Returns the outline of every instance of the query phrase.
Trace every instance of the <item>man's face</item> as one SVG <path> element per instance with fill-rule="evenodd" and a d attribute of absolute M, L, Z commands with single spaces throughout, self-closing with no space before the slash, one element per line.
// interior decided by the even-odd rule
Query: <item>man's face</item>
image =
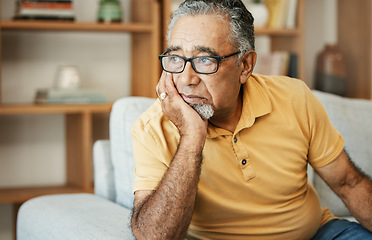
<path fill-rule="evenodd" d="M 184 72 L 177 74 L 173 74 L 173 78 L 176 88 L 186 103 L 193 104 L 198 104 L 203 103 L 212 106 L 215 112 L 213 119 L 226 118 L 233 110 L 235 112 L 241 85 L 246 79 L 242 77 L 242 73 L 244 65 L 237 61 L 237 55 L 224 59 L 220 62 L 218 72 L 211 74 L 198 74 L 192 68 L 190 62 L 187 63 Z M 185 16 L 178 19 L 172 31 L 169 43 L 168 54 L 185 57 L 206 56 L 226 56 L 239 50 L 233 47 L 228 38 L 230 34 L 230 25 L 228 21 L 225 21 L 221 18 L 214 15 L 198 15 L 196 16 Z"/>

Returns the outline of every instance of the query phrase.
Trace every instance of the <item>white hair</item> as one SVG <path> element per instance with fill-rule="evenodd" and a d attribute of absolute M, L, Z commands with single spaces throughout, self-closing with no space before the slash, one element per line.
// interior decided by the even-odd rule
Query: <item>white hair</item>
<path fill-rule="evenodd" d="M 251 14 L 240 0 L 185 0 L 174 13 L 170 21 L 168 29 L 167 39 L 169 43 L 171 33 L 176 21 L 183 16 L 192 16 L 200 14 L 214 14 L 230 21 L 231 34 L 228 37 L 231 43 L 235 45 L 240 52 L 239 59 L 246 51 L 255 50 L 255 41 L 253 21 L 254 20 Z"/>

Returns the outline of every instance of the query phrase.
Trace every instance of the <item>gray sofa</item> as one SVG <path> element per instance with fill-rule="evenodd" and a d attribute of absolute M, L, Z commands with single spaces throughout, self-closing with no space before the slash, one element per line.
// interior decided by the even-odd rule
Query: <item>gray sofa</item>
<path fill-rule="evenodd" d="M 22 205 L 18 213 L 17 234 L 19 240 L 48 239 L 134 239 L 130 229 L 131 210 L 133 206 L 133 196 L 132 191 L 134 163 L 131 146 L 130 128 L 137 117 L 154 102 L 154 99 L 132 97 L 121 99 L 115 102 L 110 117 L 110 140 L 99 140 L 94 145 L 94 168 L 95 194 L 67 194 L 43 196 L 28 201 Z M 372 101 L 349 99 L 314 91 L 325 107 L 333 123 L 345 138 L 346 148 L 354 162 L 368 174 L 372 173 L 372 129 L 370 125 L 372 117 Z M 318 192 L 323 205 L 329 207 L 335 215 L 353 219 L 349 212 L 341 201 L 309 167 L 309 181 L 314 185 Z"/>

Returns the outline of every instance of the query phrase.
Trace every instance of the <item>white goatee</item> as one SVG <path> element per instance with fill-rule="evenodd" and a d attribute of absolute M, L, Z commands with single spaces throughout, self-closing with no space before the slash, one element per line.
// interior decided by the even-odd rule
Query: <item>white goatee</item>
<path fill-rule="evenodd" d="M 197 103 L 199 104 L 189 104 L 200 116 L 203 120 L 207 120 L 211 118 L 213 116 L 214 112 L 214 111 L 211 105 L 202 103 Z"/>

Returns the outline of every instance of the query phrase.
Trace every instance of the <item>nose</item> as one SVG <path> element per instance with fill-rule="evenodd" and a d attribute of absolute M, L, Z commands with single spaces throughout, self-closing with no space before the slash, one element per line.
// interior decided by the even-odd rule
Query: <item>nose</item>
<path fill-rule="evenodd" d="M 195 85 L 199 84 L 200 80 L 199 76 L 198 75 L 194 70 L 190 62 L 187 62 L 185 66 L 185 68 L 183 72 L 178 74 L 180 75 L 178 76 L 180 83 L 186 86 Z"/>

